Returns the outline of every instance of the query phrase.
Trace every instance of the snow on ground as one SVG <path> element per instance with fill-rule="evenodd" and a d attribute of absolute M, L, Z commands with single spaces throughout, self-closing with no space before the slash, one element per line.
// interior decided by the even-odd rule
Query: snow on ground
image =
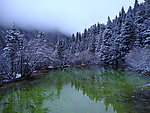
<path fill-rule="evenodd" d="M 54 68 L 53 66 L 48 66 L 49 69 Z"/>

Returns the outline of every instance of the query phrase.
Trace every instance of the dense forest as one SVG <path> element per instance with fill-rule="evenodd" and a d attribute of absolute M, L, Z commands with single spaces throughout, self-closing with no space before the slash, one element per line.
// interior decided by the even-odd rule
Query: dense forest
<path fill-rule="evenodd" d="M 6 27 L 2 26 L 0 28 L 0 68 L 1 78 L 10 79 L 21 77 L 29 78 L 35 70 L 42 69 L 64 66 L 89 65 L 93 64 L 107 66 L 111 66 L 116 69 L 121 68 L 139 72 L 150 75 L 150 1 L 146 0 L 144 3 L 139 4 L 137 0 L 135 2 L 133 9 L 131 5 L 126 13 L 123 6 L 119 14 L 116 18 L 112 20 L 108 17 L 107 24 L 102 24 L 98 23 L 90 27 L 85 29 L 83 33 L 78 32 L 70 36 L 64 34 L 59 32 L 46 32 L 35 30 L 29 30 L 17 27 L 15 25 L 11 28 Z"/>

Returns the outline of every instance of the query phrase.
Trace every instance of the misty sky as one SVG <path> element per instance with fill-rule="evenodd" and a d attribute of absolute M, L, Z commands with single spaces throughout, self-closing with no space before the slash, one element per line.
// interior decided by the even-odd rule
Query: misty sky
<path fill-rule="evenodd" d="M 13 21 L 14 22 L 19 26 L 28 27 L 40 28 L 41 30 L 46 29 L 58 29 L 61 31 L 70 33 L 74 33 L 78 31 L 82 32 L 84 28 L 87 28 L 94 24 L 98 22 L 102 23 L 106 23 L 108 15 L 109 17 L 110 15 L 111 19 L 115 18 L 116 14 L 118 14 L 121 9 L 123 5 L 126 11 L 130 5 L 133 6 L 135 0 L 0 0 L 0 22 L 9 25 L 13 25 Z M 143 2 L 145 0 L 139 0 L 139 3 Z"/>

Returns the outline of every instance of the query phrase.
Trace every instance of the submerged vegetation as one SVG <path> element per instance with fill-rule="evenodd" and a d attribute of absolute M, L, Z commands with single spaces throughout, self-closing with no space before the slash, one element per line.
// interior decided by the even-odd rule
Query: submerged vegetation
<path fill-rule="evenodd" d="M 75 112 L 85 113 L 83 112 L 90 113 L 92 112 L 97 113 L 101 112 L 116 113 L 149 113 L 150 109 L 149 108 L 149 98 L 145 99 L 141 105 L 139 98 L 136 98 L 139 96 L 136 91 L 138 87 L 148 83 L 149 80 L 139 76 L 132 74 L 128 74 L 128 73 L 109 70 L 91 69 L 79 68 L 77 69 L 66 69 L 51 71 L 44 78 L 40 78 L 37 80 L 33 80 L 26 83 L 10 87 L 2 88 L 0 95 L 0 112 L 7 113 L 9 112 L 14 113 L 26 112 L 31 113 L 35 112 L 36 113 L 43 113 L 47 112 L 51 113 L 77 113 Z M 145 98 L 140 98 L 143 99 Z"/>

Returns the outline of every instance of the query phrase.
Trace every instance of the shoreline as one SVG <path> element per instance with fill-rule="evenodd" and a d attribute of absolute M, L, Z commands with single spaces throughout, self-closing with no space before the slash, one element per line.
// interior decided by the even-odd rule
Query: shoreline
<path fill-rule="evenodd" d="M 98 70 L 101 66 L 102 69 L 110 69 L 123 71 L 127 72 L 131 72 L 140 74 L 144 75 L 146 75 L 142 73 L 135 70 L 129 68 L 125 68 L 113 69 L 112 66 L 108 65 L 92 64 L 80 64 L 82 65 L 77 65 L 69 66 L 71 65 L 60 66 L 56 67 L 50 66 L 50 68 L 36 70 L 32 73 L 31 78 L 27 78 L 23 77 L 16 78 L 9 80 L 4 80 L 0 81 L 0 88 L 8 85 L 13 84 L 20 82 L 26 81 L 27 79 L 27 81 L 35 79 L 39 77 L 39 76 L 43 76 L 43 75 L 48 73 L 49 71 L 54 70 L 62 69 L 67 68 L 85 68 L 83 67 L 90 68 L 92 66 L 97 66 L 99 67 L 95 67 L 93 68 L 98 68 Z M 149 75 L 145 74 L 147 75 L 145 76 L 149 78 Z M 103 66 L 107 66 L 107 68 L 105 67 Z"/>

